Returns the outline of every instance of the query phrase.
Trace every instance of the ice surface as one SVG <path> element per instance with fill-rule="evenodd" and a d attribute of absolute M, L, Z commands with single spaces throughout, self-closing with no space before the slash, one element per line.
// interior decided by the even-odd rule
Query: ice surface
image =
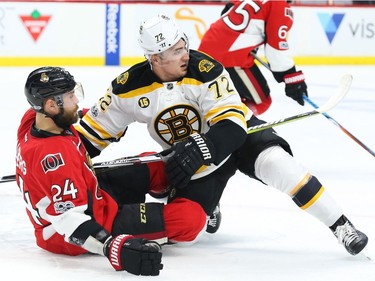
<path fill-rule="evenodd" d="M 123 272 L 115 272 L 104 257 L 89 255 L 75 257 L 61 256 L 48 253 L 38 248 L 34 241 L 33 232 L 23 207 L 23 202 L 15 182 L 0 184 L 0 261 L 1 275 L 16 280 L 101 280 L 134 280 L 149 278 L 153 280 L 218 280 L 291 281 L 297 280 L 312 281 L 345 280 L 375 281 L 375 158 L 351 139 L 339 128 L 322 116 L 315 116 L 310 118 L 280 126 L 275 129 L 289 141 L 297 158 L 316 175 L 330 193 L 342 206 L 345 213 L 357 227 L 369 236 L 368 253 L 372 260 L 350 256 L 338 242 L 327 227 L 306 213 L 299 210 L 289 198 L 270 187 L 265 186 L 238 173 L 230 180 L 221 201 L 223 220 L 220 230 L 214 235 L 205 235 L 196 245 L 184 246 L 167 246 L 163 248 L 164 269 L 159 277 L 139 277 Z M 374 66 L 300 66 L 306 75 L 310 99 L 321 106 L 336 89 L 342 74 L 351 73 L 354 78 L 351 90 L 341 103 L 328 114 L 374 151 L 375 147 L 375 103 Z M 28 106 L 23 93 L 23 87 L 27 76 L 35 67 L 2 67 L 0 71 L 1 108 L 0 113 L 1 148 L 0 175 L 14 174 L 14 159 L 16 132 L 21 116 Z M 124 69 L 117 67 L 66 67 L 84 85 L 86 98 L 82 106 L 90 106 L 97 97 L 104 93 L 111 80 Z M 148 137 L 144 125 L 134 124 L 129 128 L 126 140 L 112 146 L 96 161 L 161 149 Z M 293 115 L 301 112 L 313 110 L 308 104 L 303 107 L 285 96 L 283 84 L 277 84 L 265 69 L 273 96 L 273 106 L 260 118 L 270 121 Z"/>

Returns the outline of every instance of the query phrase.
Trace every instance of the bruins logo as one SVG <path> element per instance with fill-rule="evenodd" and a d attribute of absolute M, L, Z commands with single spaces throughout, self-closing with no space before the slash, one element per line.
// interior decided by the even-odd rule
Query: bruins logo
<path fill-rule="evenodd" d="M 214 66 L 214 65 L 211 61 L 204 59 L 200 61 L 198 67 L 200 72 L 209 72 Z"/>
<path fill-rule="evenodd" d="M 158 134 L 160 138 L 164 140 L 167 144 L 171 145 L 176 142 L 178 142 L 186 138 L 190 135 L 195 132 L 201 132 L 202 124 L 201 118 L 197 110 L 191 106 L 185 105 L 179 105 L 167 109 L 163 111 L 156 117 L 154 125 L 156 133 Z"/>
<path fill-rule="evenodd" d="M 129 77 L 129 73 L 127 72 L 120 74 L 117 78 L 117 84 L 121 84 L 124 85 L 127 81 Z"/>

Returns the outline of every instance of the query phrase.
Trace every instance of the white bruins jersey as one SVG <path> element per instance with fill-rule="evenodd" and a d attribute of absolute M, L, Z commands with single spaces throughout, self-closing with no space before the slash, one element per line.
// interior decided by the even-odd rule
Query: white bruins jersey
<path fill-rule="evenodd" d="M 84 116 L 76 128 L 95 148 L 101 151 L 113 141 L 117 141 L 124 135 L 129 124 L 135 122 L 146 123 L 150 136 L 165 149 L 176 143 L 185 139 L 194 132 L 205 133 L 217 123 L 223 120 L 230 120 L 246 131 L 246 124 L 245 115 L 252 115 L 242 101 L 229 75 L 222 65 L 210 57 L 198 51 L 190 50 L 190 59 L 187 74 L 177 81 L 169 82 L 161 82 L 151 69 L 147 60 L 133 66 L 113 80 L 105 95 L 101 97 L 95 105 Z M 218 166 L 212 165 L 199 170 L 197 174 L 204 170 L 206 171 L 199 176 L 212 172 Z"/>

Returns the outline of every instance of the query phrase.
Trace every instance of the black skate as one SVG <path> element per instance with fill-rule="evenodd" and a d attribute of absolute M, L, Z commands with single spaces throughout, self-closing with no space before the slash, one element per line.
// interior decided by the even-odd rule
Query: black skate
<path fill-rule="evenodd" d="M 362 251 L 366 246 L 368 242 L 368 237 L 362 232 L 357 230 L 351 222 L 343 215 L 338 220 L 334 225 L 330 227 L 334 234 L 337 238 L 339 243 L 344 245 L 347 251 L 352 255 L 356 255 Z"/>
<path fill-rule="evenodd" d="M 213 212 L 207 222 L 207 225 L 206 232 L 211 233 L 211 234 L 216 233 L 220 226 L 221 222 L 221 218 L 220 203 L 215 207 L 215 208 Z"/>

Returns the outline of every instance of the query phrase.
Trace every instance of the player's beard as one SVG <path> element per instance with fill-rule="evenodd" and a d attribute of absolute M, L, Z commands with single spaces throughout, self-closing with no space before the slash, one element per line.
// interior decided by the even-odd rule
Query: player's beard
<path fill-rule="evenodd" d="M 65 130 L 65 129 L 69 129 L 71 125 L 75 124 L 78 121 L 79 117 L 77 112 L 78 110 L 78 106 L 77 106 L 70 110 L 65 108 L 63 111 L 63 114 L 61 114 L 55 115 L 53 119 L 56 124 L 61 128 Z"/>

